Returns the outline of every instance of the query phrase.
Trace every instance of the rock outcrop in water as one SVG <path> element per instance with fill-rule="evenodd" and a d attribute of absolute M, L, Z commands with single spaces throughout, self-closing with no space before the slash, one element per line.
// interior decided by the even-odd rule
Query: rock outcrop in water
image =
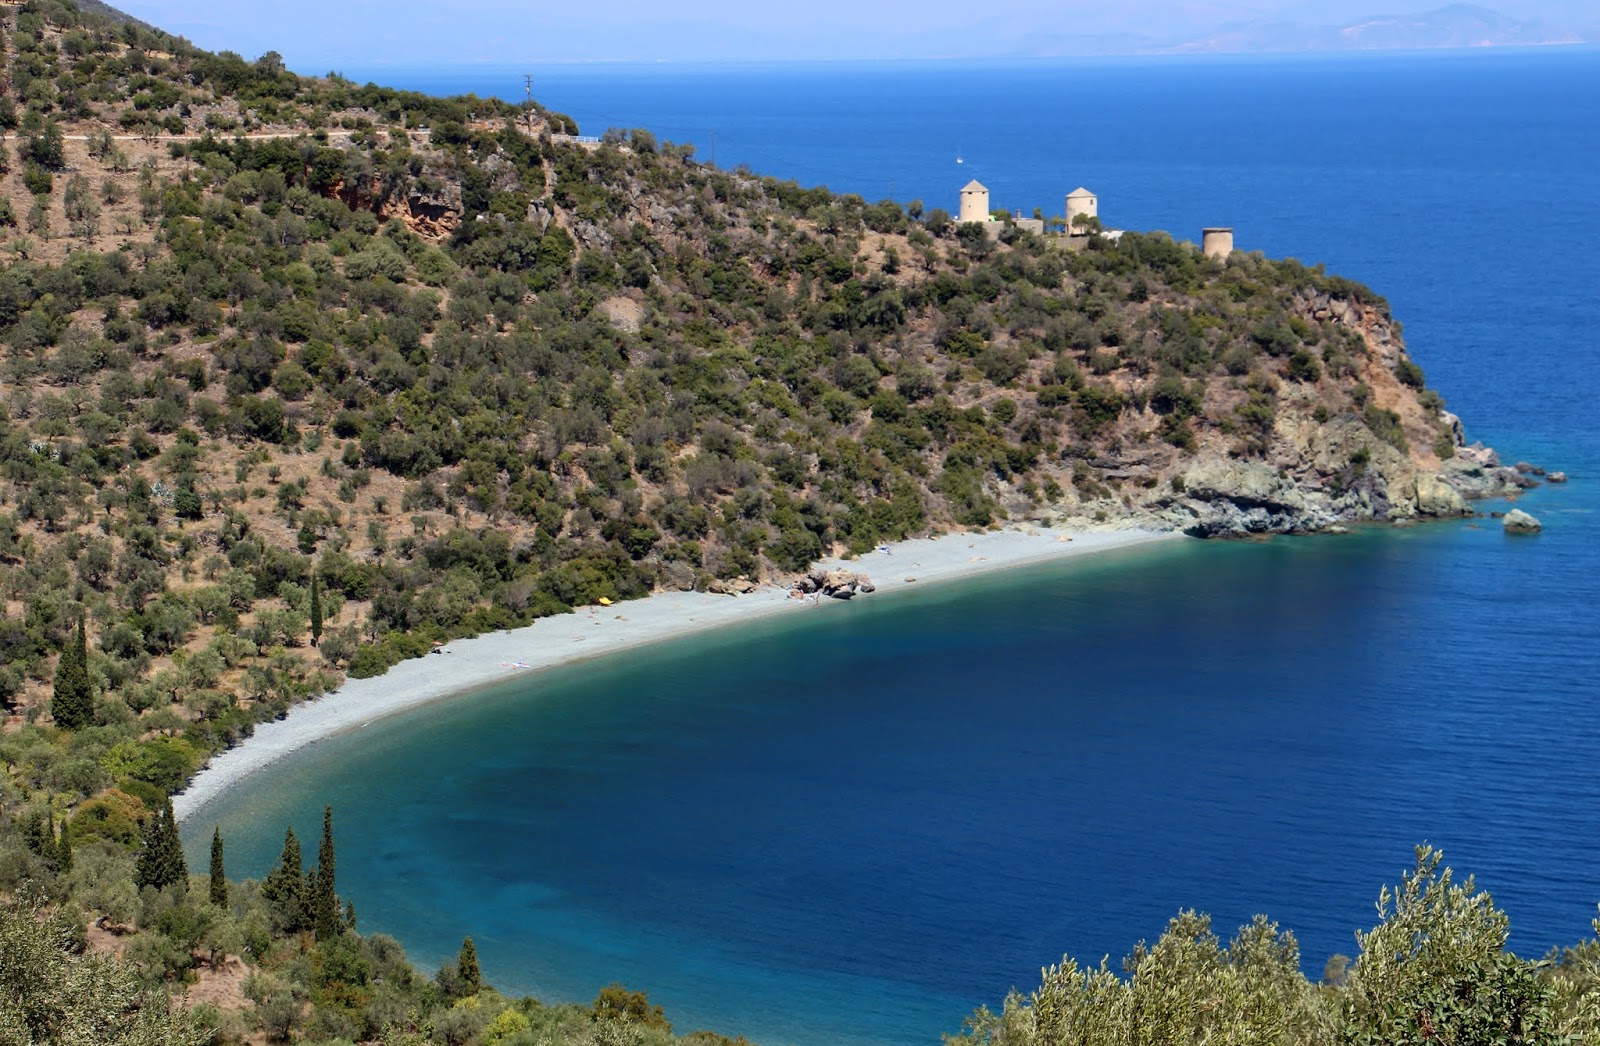
<path fill-rule="evenodd" d="M 1509 534 L 1533 534 L 1542 531 L 1542 525 L 1539 520 L 1530 514 L 1518 509 L 1513 509 L 1504 516 L 1502 523 L 1504 530 Z"/>
<path fill-rule="evenodd" d="M 1505 467 L 1491 448 L 1466 443 L 1463 425 L 1423 383 L 1385 306 L 1358 293 L 1346 297 L 1305 289 L 1292 300 L 1291 315 L 1303 329 L 1323 332 L 1321 361 L 1308 361 L 1297 353 L 1286 369 L 1254 374 L 1245 406 L 1208 394 L 1199 414 L 1212 424 L 1197 427 L 1195 444 L 1186 455 L 1140 438 L 1140 419 L 1124 419 L 1122 438 L 1109 440 L 1091 463 L 1100 474 L 1136 484 L 1144 493 L 1095 500 L 1050 518 L 1055 522 L 1126 520 L 1147 526 L 1169 526 L 1201 538 L 1319 532 L 1354 522 L 1401 522 L 1471 515 L 1473 500 L 1504 495 L 1536 484 L 1531 466 Z M 1255 431 L 1237 422 L 1252 403 L 1259 407 L 1270 397 L 1271 410 L 1251 414 Z"/>
<path fill-rule="evenodd" d="M 1471 500 L 1505 495 L 1532 485 L 1515 470 L 1499 465 L 1492 449 L 1463 447 L 1434 471 L 1406 457 L 1367 446 L 1370 459 L 1358 469 L 1303 470 L 1298 475 L 1287 469 L 1274 469 L 1267 463 L 1220 459 L 1201 460 L 1183 475 L 1183 495 L 1159 496 L 1151 501 L 1152 517 L 1199 537 L 1315 532 L 1357 521 L 1395 522 L 1471 515 Z"/>

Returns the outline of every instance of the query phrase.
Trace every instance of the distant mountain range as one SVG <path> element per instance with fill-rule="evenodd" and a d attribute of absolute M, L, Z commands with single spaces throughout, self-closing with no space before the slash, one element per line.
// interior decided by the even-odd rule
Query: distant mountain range
<path fill-rule="evenodd" d="M 344 64 L 467 64 L 511 61 L 730 61 L 893 60 L 1230 53 L 1296 53 L 1600 43 L 1600 5 L 1593 0 L 1514 0 L 1515 16 L 1464 2 L 1419 12 L 1413 8 L 1431 0 L 1119 0 L 1117 5 L 1059 4 L 1052 0 L 1015 0 L 978 13 L 936 10 L 910 22 L 869 4 L 852 15 L 853 32 L 839 33 L 837 20 L 855 0 L 813 0 L 819 17 L 775 29 L 776 16 L 728 6 L 736 0 L 665 6 L 653 13 L 639 13 L 620 31 L 615 16 L 571 9 L 535 15 L 528 10 L 493 18 L 487 8 L 460 10 L 443 5 L 417 9 L 404 21 L 373 19 L 363 4 L 328 4 L 317 16 L 321 33 L 285 41 L 280 22 L 304 16 L 317 0 L 282 0 L 271 18 L 255 7 L 211 11 L 188 0 L 125 0 L 139 14 L 133 17 L 98 0 L 79 0 L 79 6 L 123 22 L 152 23 L 208 48 L 234 50 L 249 56 L 280 48 L 296 69 L 339 68 Z M 1390 5 L 1391 13 L 1351 17 L 1360 2 Z"/>
<path fill-rule="evenodd" d="M 1203 35 L 1170 38 L 1132 33 L 1032 35 L 1017 48 L 1018 55 L 1036 56 L 1146 53 L 1255 53 L 1464 48 L 1578 44 L 1600 41 L 1600 34 L 1588 27 L 1580 29 L 1515 18 L 1494 10 L 1472 4 L 1453 4 L 1426 12 L 1388 15 L 1377 14 L 1334 25 L 1289 19 L 1260 19 L 1223 24 Z"/>

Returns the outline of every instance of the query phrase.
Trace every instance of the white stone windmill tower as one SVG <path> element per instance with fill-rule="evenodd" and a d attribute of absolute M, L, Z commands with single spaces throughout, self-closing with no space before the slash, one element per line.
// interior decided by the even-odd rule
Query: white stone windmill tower
<path fill-rule="evenodd" d="M 989 189 L 974 179 L 961 189 L 958 221 L 963 223 L 972 222 L 985 223 L 991 221 Z"/>
<path fill-rule="evenodd" d="M 1085 231 L 1075 219 L 1081 218 L 1098 220 L 1098 200 L 1096 195 L 1086 188 L 1080 187 L 1065 196 L 1065 213 L 1068 234 L 1075 234 Z"/>

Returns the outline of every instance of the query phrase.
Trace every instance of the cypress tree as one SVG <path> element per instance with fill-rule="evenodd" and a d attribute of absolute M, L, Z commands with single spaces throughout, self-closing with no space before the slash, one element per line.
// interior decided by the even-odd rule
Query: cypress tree
<path fill-rule="evenodd" d="M 317 939 L 322 940 L 335 936 L 341 930 L 340 915 L 335 886 L 335 856 L 332 832 L 331 806 L 326 806 L 321 840 L 319 845 L 318 864 L 311 886 L 311 916 Z"/>
<path fill-rule="evenodd" d="M 21 821 L 22 837 L 27 850 L 55 867 L 58 860 L 57 846 L 52 814 L 33 812 Z"/>
<path fill-rule="evenodd" d="M 147 886 L 157 886 L 160 875 L 157 852 L 160 844 L 159 825 L 162 814 L 158 813 L 144 823 L 141 835 L 141 846 L 136 860 L 135 883 L 141 889 Z"/>
<path fill-rule="evenodd" d="M 460 990 L 464 996 L 477 994 L 481 989 L 481 971 L 472 938 L 468 936 L 464 941 L 458 957 L 457 969 L 461 985 Z"/>
<path fill-rule="evenodd" d="M 136 884 L 141 888 L 147 886 L 159 889 L 175 884 L 186 885 L 188 872 L 169 798 L 160 812 L 146 823 L 141 849 L 136 863 Z"/>
<path fill-rule="evenodd" d="M 218 827 L 214 827 L 214 834 L 211 847 L 210 866 L 209 898 L 212 904 L 226 909 L 228 903 L 228 885 L 225 877 L 223 841 Z"/>
<path fill-rule="evenodd" d="M 163 826 L 163 845 L 171 877 L 169 881 L 187 887 L 188 870 L 180 836 L 170 798 L 164 803 Z"/>
<path fill-rule="evenodd" d="M 311 581 L 309 615 L 310 613 L 310 628 L 313 647 L 318 646 L 323 630 L 323 614 L 320 596 L 320 584 L 319 579 L 314 572 Z"/>
<path fill-rule="evenodd" d="M 21 838 L 29 851 L 49 863 L 58 875 L 63 875 L 70 871 L 72 864 L 72 852 L 65 819 L 57 831 L 52 812 L 30 814 L 21 819 Z"/>
<path fill-rule="evenodd" d="M 77 730 L 93 721 L 93 694 L 87 670 L 86 641 L 84 615 L 80 612 L 76 634 L 63 651 L 57 666 L 53 683 L 51 714 L 58 726 L 70 730 Z"/>
<path fill-rule="evenodd" d="M 300 845 L 291 828 L 286 831 L 284 846 L 278 866 L 262 881 L 261 894 L 272 904 L 286 932 L 295 932 L 303 926 L 303 890 L 302 859 Z"/>

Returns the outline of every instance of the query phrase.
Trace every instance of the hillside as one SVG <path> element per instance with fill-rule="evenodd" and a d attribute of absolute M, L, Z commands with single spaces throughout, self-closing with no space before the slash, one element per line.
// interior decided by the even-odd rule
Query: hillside
<path fill-rule="evenodd" d="M 954 223 L 942 208 L 867 201 L 711 166 L 640 128 L 584 142 L 564 115 L 477 98 L 442 99 L 290 73 L 278 57 L 206 53 L 135 22 L 114 22 L 56 0 L 4 6 L 0 240 L 0 698 L 9 713 L 0 742 L 0 892 L 35 885 L 145 934 L 126 947 L 152 978 L 192 976 L 206 932 L 215 958 L 250 947 L 285 964 L 258 986 L 257 1012 L 298 1013 L 306 931 L 254 886 L 232 916 L 197 930 L 186 901 L 135 889 L 133 852 L 149 852 L 165 800 L 204 759 L 299 700 L 427 651 L 432 642 L 665 588 L 725 589 L 791 577 L 820 557 L 920 534 L 1034 519 L 1073 526 L 1160 526 L 1215 537 L 1464 514 L 1466 501 L 1517 481 L 1487 450 L 1471 449 L 1407 352 L 1386 302 L 1368 289 L 1296 263 L 1240 254 L 1220 263 L 1161 233 L 1062 239 Z M 328 1040 L 386 1033 L 366 994 L 316 996 Z M 340 960 L 382 969 L 422 994 L 383 939 L 364 939 Z M 474 995 L 446 976 L 428 1005 Z M 404 1026 L 406 1008 L 391 997 L 383 1014 Z M 649 1007 L 622 1000 L 651 1029 Z"/>
<path fill-rule="evenodd" d="M 1409 359 L 1384 301 L 1366 289 L 1293 263 L 1239 255 L 1223 266 L 1160 234 L 1091 239 L 1077 249 L 1032 234 L 953 225 L 944 210 L 876 203 L 705 166 L 646 132 L 609 132 L 599 147 L 566 140 L 567 118 L 476 98 L 443 100 L 289 74 L 277 59 L 202 54 L 136 27 L 57 28 L 45 3 L 19 13 L 7 40 L 17 141 L 4 182 L 16 235 L 5 245 L 0 330 L 9 350 L 1 553 L 11 565 L 7 619 L 32 622 L 9 664 L 7 693 L 33 706 L 77 605 L 91 610 L 105 692 L 128 695 L 182 654 L 200 655 L 228 636 L 292 651 L 305 642 L 311 578 L 322 587 L 328 631 L 317 654 L 243 681 L 256 658 L 232 654 L 200 689 L 280 701 L 322 688 L 338 670 L 375 671 L 443 634 L 501 627 L 596 600 L 794 572 L 818 557 L 920 532 L 1030 518 L 1077 523 L 1130 520 L 1212 534 L 1312 530 L 1347 521 L 1461 513 L 1463 501 L 1433 477 L 1463 478 L 1458 429 Z"/>

